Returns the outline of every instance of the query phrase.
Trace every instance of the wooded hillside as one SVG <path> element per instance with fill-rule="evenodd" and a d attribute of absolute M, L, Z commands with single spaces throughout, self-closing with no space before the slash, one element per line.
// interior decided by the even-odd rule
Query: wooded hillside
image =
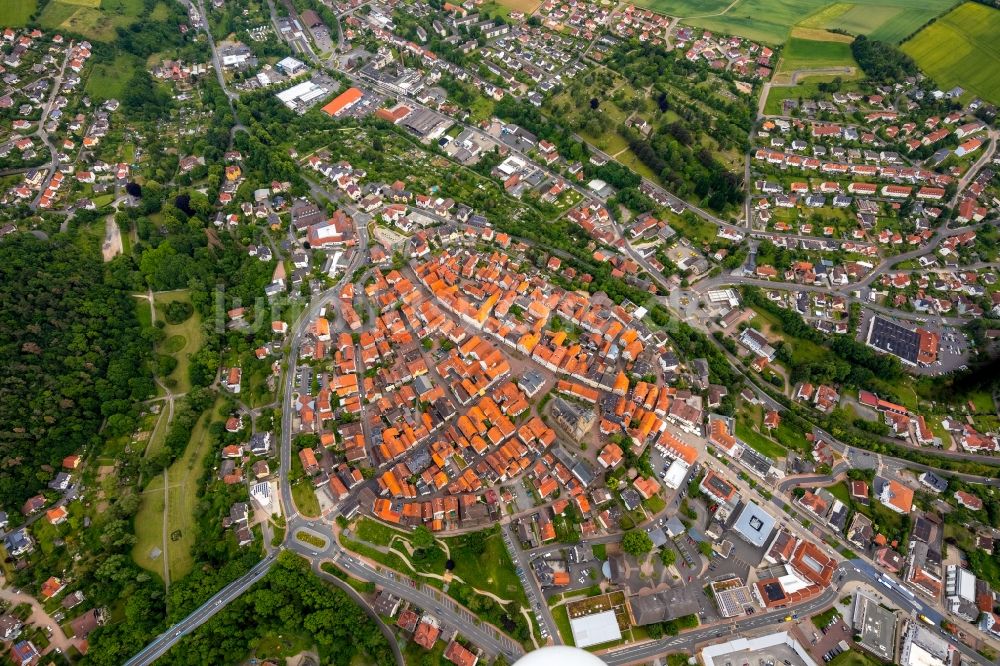
<path fill-rule="evenodd" d="M 74 243 L 69 233 L 47 242 L 26 234 L 13 236 L 0 243 L 0 471 L 0 505 L 11 510 L 42 488 L 55 472 L 41 470 L 44 464 L 58 470 L 64 457 L 98 440 L 97 434 L 105 417 L 128 414 L 136 402 L 153 394 L 154 386 L 146 368 L 149 343 L 141 337 L 135 307 L 127 293 L 106 283 L 104 267 L 97 250 Z"/>

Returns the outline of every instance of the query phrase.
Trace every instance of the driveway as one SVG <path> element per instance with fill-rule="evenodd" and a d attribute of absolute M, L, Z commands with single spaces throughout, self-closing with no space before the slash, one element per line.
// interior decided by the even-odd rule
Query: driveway
<path fill-rule="evenodd" d="M 32 612 L 27 621 L 41 628 L 51 627 L 52 631 L 49 637 L 50 646 L 59 648 L 64 654 L 74 643 L 65 634 L 61 627 L 45 611 L 37 600 L 32 596 L 22 593 L 16 593 L 10 587 L 2 587 L 0 591 L 0 598 L 14 606 L 25 603 L 31 606 Z"/>

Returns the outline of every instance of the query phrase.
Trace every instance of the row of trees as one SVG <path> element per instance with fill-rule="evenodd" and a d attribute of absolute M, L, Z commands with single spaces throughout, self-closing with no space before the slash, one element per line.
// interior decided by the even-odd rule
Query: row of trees
<path fill-rule="evenodd" d="M 887 82 L 896 82 L 909 77 L 916 76 L 919 72 L 916 64 L 913 59 L 891 44 L 875 40 L 871 40 L 860 34 L 852 43 L 852 54 L 868 78 L 876 81 Z"/>

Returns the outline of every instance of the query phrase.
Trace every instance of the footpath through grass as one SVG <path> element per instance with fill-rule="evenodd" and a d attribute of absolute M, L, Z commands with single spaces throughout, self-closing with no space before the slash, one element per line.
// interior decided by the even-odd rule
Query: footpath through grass
<path fill-rule="evenodd" d="M 177 580 L 190 572 L 193 565 L 192 550 L 196 533 L 195 520 L 198 485 L 204 474 L 212 439 L 208 436 L 210 423 L 223 419 L 218 412 L 225 401 L 219 397 L 212 407 L 199 418 L 183 454 L 168 468 L 166 473 L 154 477 L 146 487 L 135 521 L 136 544 L 133 549 L 133 559 L 142 567 L 162 577 L 164 553 L 154 559 L 149 554 L 155 550 L 163 551 L 164 520 L 166 522 L 168 568 L 171 581 Z M 164 478 L 170 485 L 164 494 Z"/>
<path fill-rule="evenodd" d="M 166 322 L 163 330 L 165 334 L 163 342 L 157 346 L 157 353 L 172 356 L 176 361 L 176 366 L 170 374 L 161 380 L 176 393 L 186 393 L 191 387 L 189 373 L 190 357 L 199 350 L 204 340 L 201 328 L 201 317 L 196 311 L 184 321 L 178 324 L 171 324 L 165 320 L 165 310 L 168 304 L 177 301 L 191 304 L 190 294 L 188 290 L 154 293 L 157 320 Z"/>

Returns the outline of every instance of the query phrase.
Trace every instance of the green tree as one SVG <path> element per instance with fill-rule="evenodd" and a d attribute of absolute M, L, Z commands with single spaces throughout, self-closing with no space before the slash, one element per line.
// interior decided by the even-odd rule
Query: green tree
<path fill-rule="evenodd" d="M 621 546 L 624 551 L 636 557 L 639 557 L 650 552 L 653 548 L 653 544 L 648 534 L 644 530 L 635 529 L 626 533 L 622 539 Z"/>

